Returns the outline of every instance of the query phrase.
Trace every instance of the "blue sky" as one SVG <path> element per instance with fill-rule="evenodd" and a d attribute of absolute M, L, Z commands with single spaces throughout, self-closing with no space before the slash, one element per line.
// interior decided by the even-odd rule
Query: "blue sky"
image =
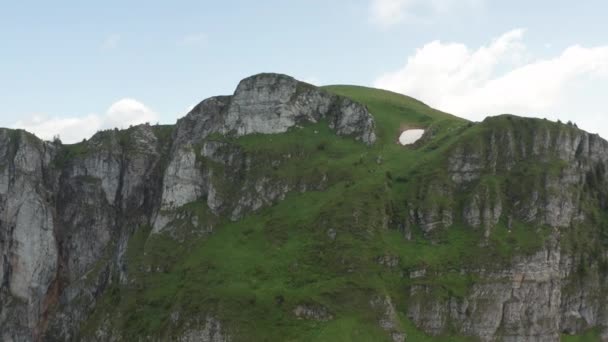
<path fill-rule="evenodd" d="M 190 107 L 209 96 L 231 93 L 240 79 L 259 72 L 280 72 L 318 84 L 357 84 L 381 87 L 412 95 L 438 108 L 475 120 L 504 112 L 577 121 L 585 128 L 608 137 L 608 108 L 605 104 L 605 95 L 608 90 L 608 26 L 605 21 L 608 5 L 605 1 L 545 1 L 440 0 L 226 1 L 92 1 L 6 1 L 0 4 L 0 127 L 24 127 L 47 139 L 56 132 L 68 143 L 86 137 L 98 129 L 149 121 L 172 123 Z"/>

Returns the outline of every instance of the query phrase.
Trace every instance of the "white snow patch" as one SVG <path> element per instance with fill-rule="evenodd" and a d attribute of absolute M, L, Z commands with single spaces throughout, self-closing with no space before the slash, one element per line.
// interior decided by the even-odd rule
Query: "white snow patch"
<path fill-rule="evenodd" d="M 414 143 L 420 139 L 421 139 L 425 132 L 425 130 L 423 129 L 409 129 L 411 130 L 406 130 L 402 132 L 399 138 L 399 141 L 401 145 L 409 145 Z"/>

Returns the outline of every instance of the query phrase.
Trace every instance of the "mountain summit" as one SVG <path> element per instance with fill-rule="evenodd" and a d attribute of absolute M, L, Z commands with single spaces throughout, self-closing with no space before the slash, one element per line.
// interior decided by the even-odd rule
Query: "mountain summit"
<path fill-rule="evenodd" d="M 475 123 L 435 110 L 415 99 L 382 90 L 352 86 L 316 87 L 279 74 L 259 74 L 241 81 L 233 95 L 205 99 L 174 126 L 142 125 L 123 130 L 101 131 L 87 141 L 71 145 L 43 141 L 25 131 L 0 128 L 0 339 L 4 341 L 470 341 L 549 341 L 608 338 L 608 142 L 569 124 L 505 115 Z M 405 145 L 399 144 L 401 134 L 411 129 L 423 135 Z"/>

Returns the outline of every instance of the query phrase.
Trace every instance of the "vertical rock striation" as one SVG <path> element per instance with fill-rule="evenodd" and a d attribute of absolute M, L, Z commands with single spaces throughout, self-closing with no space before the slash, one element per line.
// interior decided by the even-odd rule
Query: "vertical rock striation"
<path fill-rule="evenodd" d="M 436 218 L 448 214 L 472 229 L 481 230 L 486 239 L 491 237 L 496 226 L 500 224 L 511 234 L 517 221 L 533 231 L 546 226 L 550 232 L 541 249 L 531 254 L 521 253 L 506 263 L 489 260 L 482 269 L 473 265 L 460 271 L 477 279 L 464 295 L 441 296 L 434 285 L 412 285 L 409 290 L 410 302 L 407 315 L 419 328 L 432 335 L 440 335 L 450 331 L 478 338 L 483 341 L 559 341 L 561 333 L 576 334 L 594 327 L 608 328 L 608 317 L 606 307 L 608 275 L 605 271 L 606 252 L 599 235 L 604 221 L 601 212 L 608 209 L 605 199 L 608 194 L 608 143 L 597 136 L 583 132 L 571 126 L 549 124 L 543 120 L 523 119 L 509 116 L 487 119 L 480 127 L 483 131 L 469 139 L 465 137 L 447 153 L 447 176 L 450 180 L 441 190 L 441 195 L 450 198 L 441 209 L 426 205 L 424 200 L 410 200 L 412 213 L 423 213 L 410 216 L 408 225 L 417 225 L 426 233 L 440 228 L 428 222 L 442 222 Z M 589 227 L 594 227 L 591 239 L 581 241 L 581 236 L 589 233 Z M 431 191 L 427 196 L 437 196 L 438 191 Z M 441 229 L 450 229 L 449 225 L 441 225 Z"/>

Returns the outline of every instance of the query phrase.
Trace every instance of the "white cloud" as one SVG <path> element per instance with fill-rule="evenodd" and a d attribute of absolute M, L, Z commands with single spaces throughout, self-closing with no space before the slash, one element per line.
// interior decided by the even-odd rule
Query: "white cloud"
<path fill-rule="evenodd" d="M 403 20 L 405 10 L 412 1 L 402 0 L 372 0 L 371 7 L 372 19 L 375 23 L 385 27 L 393 25 Z"/>
<path fill-rule="evenodd" d="M 194 34 L 189 34 L 183 37 L 178 41 L 178 45 L 185 46 L 199 46 L 206 45 L 208 38 L 206 34 L 204 33 L 192 33 Z"/>
<path fill-rule="evenodd" d="M 104 115 L 92 114 L 82 117 L 50 117 L 46 115 L 34 115 L 27 119 L 18 121 L 11 126 L 14 128 L 19 128 L 24 129 L 35 134 L 42 139 L 49 140 L 58 134 L 64 143 L 74 143 L 90 137 L 99 130 L 104 129 L 108 129 L 116 127 L 121 128 L 126 128 L 130 126 L 148 122 L 153 123 L 157 122 L 160 118 L 157 114 L 141 103 L 133 99 L 126 98 L 115 102 Z"/>
<path fill-rule="evenodd" d="M 104 124 L 105 128 L 110 128 L 117 127 L 122 128 L 147 122 L 153 123 L 158 120 L 159 116 L 143 104 L 131 98 L 126 98 L 118 101 L 111 105 L 105 116 Z"/>
<path fill-rule="evenodd" d="M 461 8 L 465 7 L 469 9 L 479 7 L 483 2 L 483 0 L 371 0 L 370 6 L 371 18 L 372 22 L 384 28 L 390 27 L 403 21 L 410 21 L 438 14 L 445 14 L 456 8 Z"/>
<path fill-rule="evenodd" d="M 27 119 L 18 121 L 11 127 L 24 129 L 35 134 L 39 137 L 46 140 L 51 140 L 54 136 L 59 135 L 63 142 L 70 143 L 79 141 L 86 137 L 92 136 L 102 125 L 102 119 L 97 115 L 91 114 L 84 117 L 73 117 L 69 118 L 49 117 L 45 115 L 35 115 Z"/>
<path fill-rule="evenodd" d="M 118 48 L 121 38 L 122 37 L 118 34 L 113 34 L 109 36 L 103 41 L 101 48 L 105 50 L 112 50 Z"/>
<path fill-rule="evenodd" d="M 562 120 L 570 120 L 582 123 L 584 128 L 594 132 L 603 129 L 602 135 L 608 138 L 608 127 L 604 128 L 592 124 L 591 117 L 602 116 L 603 104 L 603 90 L 608 90 L 608 46 L 587 48 L 576 45 L 567 48 L 558 55 L 551 58 L 539 59 L 531 58 L 523 42 L 524 30 L 518 29 L 506 33 L 485 46 L 473 50 L 464 44 L 433 41 L 416 50 L 415 54 L 409 57 L 403 68 L 383 75 L 375 81 L 375 86 L 413 96 L 436 108 L 474 120 L 482 120 L 485 116 L 506 113 L 522 115 L 541 116 L 557 119 L 559 113 Z M 585 95 L 575 97 L 574 92 Z"/>

